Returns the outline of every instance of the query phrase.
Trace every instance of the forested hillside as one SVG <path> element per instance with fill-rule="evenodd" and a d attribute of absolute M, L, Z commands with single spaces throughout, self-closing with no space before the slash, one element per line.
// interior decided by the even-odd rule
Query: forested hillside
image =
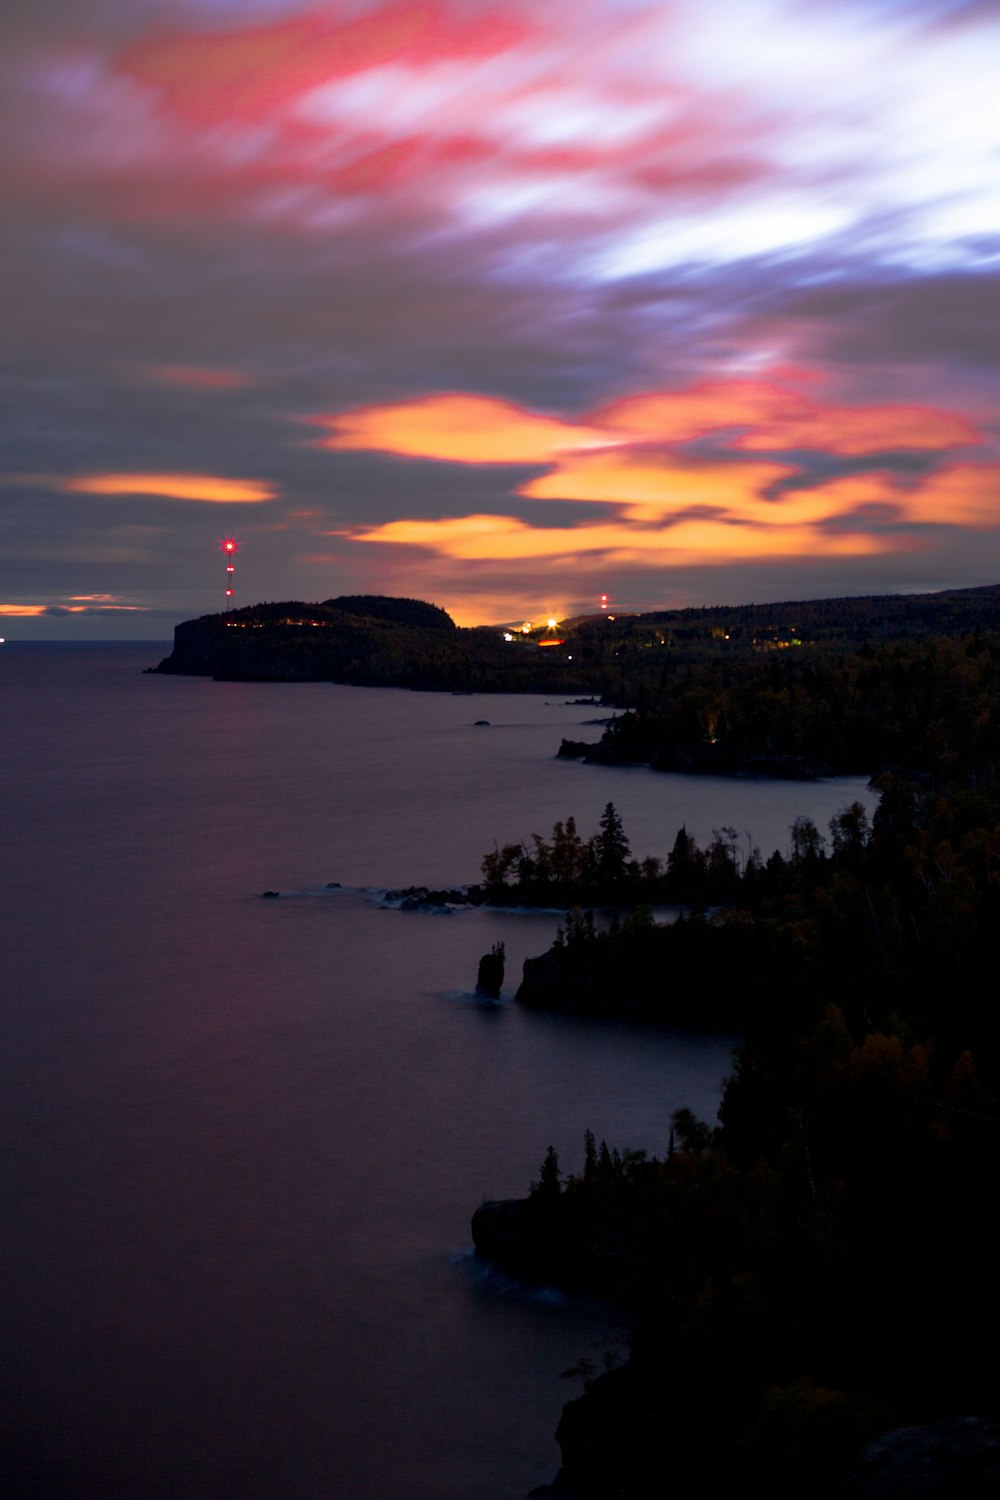
<path fill-rule="evenodd" d="M 568 1178 L 551 1151 L 525 1200 L 484 1205 L 473 1221 L 478 1248 L 524 1275 L 618 1298 L 630 1314 L 628 1359 L 603 1373 L 583 1366 L 585 1393 L 566 1407 L 559 1430 L 564 1467 L 552 1494 L 640 1500 L 652 1494 L 686 1497 L 994 1494 L 997 1468 L 981 1426 L 948 1428 L 953 1451 L 934 1488 L 845 1488 L 861 1447 L 890 1429 L 1000 1415 L 1000 1388 L 993 1362 L 982 1355 L 1000 1336 L 995 1206 L 1000 1188 L 1000 787 L 997 732 L 997 636 L 978 632 L 828 653 L 821 672 L 802 658 L 778 684 L 769 660 L 747 655 L 742 669 L 695 664 L 678 705 L 713 678 L 727 737 L 784 714 L 789 752 L 796 720 L 814 724 L 825 703 L 828 744 L 879 747 L 878 807 L 871 821 L 859 803 L 840 810 L 826 830 L 798 818 L 787 852 L 762 856 L 723 828 L 703 850 L 680 828 L 671 849 L 634 858 L 612 807 L 588 841 L 568 818 L 544 838 L 487 853 L 483 878 L 503 899 L 544 900 L 546 890 L 577 903 L 549 952 L 525 963 L 521 1003 L 586 1017 L 738 1029 L 743 1036 L 717 1124 L 679 1110 L 654 1158 L 590 1138 Z M 607 741 L 648 745 L 673 722 L 661 704 L 620 720 Z M 673 926 L 654 922 L 647 903 L 668 900 L 688 907 Z M 612 924 L 595 922 L 590 905 L 614 903 Z"/>
<path fill-rule="evenodd" d="M 173 653 L 156 670 L 249 680 L 314 680 L 459 691 L 529 691 L 593 695 L 628 712 L 617 717 L 598 745 L 563 742 L 562 754 L 615 763 L 646 762 L 658 769 L 803 777 L 831 773 L 873 773 L 889 768 L 989 775 L 1000 746 L 1000 587 L 931 595 L 678 611 L 619 618 L 594 616 L 560 625 L 558 639 L 547 626 L 525 634 L 488 628 L 458 629 L 444 611 L 419 601 L 355 595 L 308 606 L 299 602 L 259 605 L 178 625 Z"/>

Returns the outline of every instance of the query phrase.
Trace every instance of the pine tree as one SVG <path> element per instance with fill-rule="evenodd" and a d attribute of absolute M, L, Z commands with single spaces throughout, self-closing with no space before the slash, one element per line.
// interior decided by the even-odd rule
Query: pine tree
<path fill-rule="evenodd" d="M 597 877 L 602 884 L 614 884 L 623 881 L 627 873 L 626 866 L 631 854 L 631 848 L 623 827 L 622 821 L 612 802 L 608 802 L 599 822 L 599 832 L 594 842 L 597 865 Z"/>
<path fill-rule="evenodd" d="M 561 1175 L 558 1157 L 554 1147 L 550 1145 L 540 1169 L 540 1174 L 538 1182 L 531 1185 L 532 1196 L 540 1200 L 550 1201 L 560 1195 L 561 1187 Z"/>
<path fill-rule="evenodd" d="M 597 1152 L 595 1138 L 592 1131 L 588 1128 L 585 1132 L 584 1142 L 585 1146 L 584 1171 L 584 1181 L 592 1180 L 597 1174 L 598 1167 L 597 1160 Z"/>

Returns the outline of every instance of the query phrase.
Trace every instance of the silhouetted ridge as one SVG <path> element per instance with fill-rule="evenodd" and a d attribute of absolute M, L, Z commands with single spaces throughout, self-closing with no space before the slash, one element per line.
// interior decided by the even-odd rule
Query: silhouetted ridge
<path fill-rule="evenodd" d="M 539 692 L 594 697 L 621 710 L 599 739 L 564 740 L 562 756 L 609 764 L 648 764 L 656 770 L 796 778 L 877 772 L 890 766 L 945 773 L 956 755 L 989 777 L 1000 758 L 1000 587 L 927 594 L 717 607 L 628 615 L 598 614 L 550 626 L 461 628 L 438 606 L 414 599 L 359 595 L 318 602 L 261 603 L 177 625 L 173 652 L 157 671 L 260 681 L 316 681 L 468 692 Z"/>
<path fill-rule="evenodd" d="M 361 595 L 357 596 L 341 596 L 323 601 L 323 608 L 335 609 L 343 613 L 430 629 L 453 632 L 459 629 L 446 611 L 439 607 L 420 600 L 377 595 Z"/>

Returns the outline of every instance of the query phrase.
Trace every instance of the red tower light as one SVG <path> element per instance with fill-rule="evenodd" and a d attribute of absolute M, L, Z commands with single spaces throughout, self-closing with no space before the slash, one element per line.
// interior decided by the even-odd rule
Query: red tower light
<path fill-rule="evenodd" d="M 228 587 L 225 592 L 225 597 L 229 600 L 233 599 L 234 593 L 233 584 L 235 571 L 233 558 L 239 549 L 239 545 L 235 538 L 227 536 L 220 543 L 220 548 L 227 557 L 226 571 Z"/>

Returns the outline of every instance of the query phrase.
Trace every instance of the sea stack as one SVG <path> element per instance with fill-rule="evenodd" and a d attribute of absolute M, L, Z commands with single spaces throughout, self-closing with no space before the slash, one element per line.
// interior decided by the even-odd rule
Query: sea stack
<path fill-rule="evenodd" d="M 490 952 L 482 956 L 479 963 L 476 991 L 477 995 L 488 998 L 499 999 L 501 993 L 504 976 L 505 951 L 503 942 L 494 944 Z"/>

